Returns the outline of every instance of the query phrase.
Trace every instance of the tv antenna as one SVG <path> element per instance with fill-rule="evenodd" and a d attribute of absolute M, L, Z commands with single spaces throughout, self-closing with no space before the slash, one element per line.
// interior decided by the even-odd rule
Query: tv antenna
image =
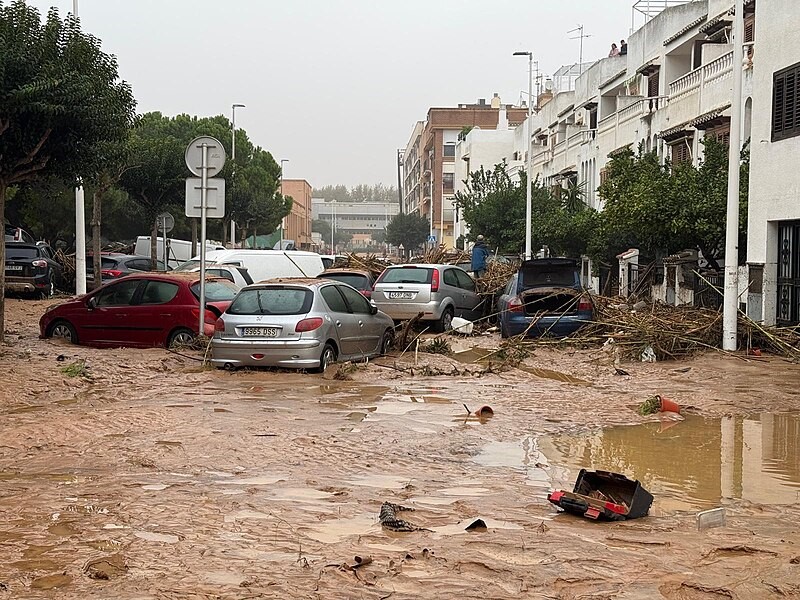
<path fill-rule="evenodd" d="M 582 72 L 583 66 L 583 42 L 584 38 L 592 37 L 591 34 L 586 34 L 584 31 L 584 25 L 580 23 L 577 27 L 567 32 L 569 34 L 578 32 L 579 35 L 568 38 L 571 39 L 580 39 L 579 52 L 579 74 L 583 73 Z"/>

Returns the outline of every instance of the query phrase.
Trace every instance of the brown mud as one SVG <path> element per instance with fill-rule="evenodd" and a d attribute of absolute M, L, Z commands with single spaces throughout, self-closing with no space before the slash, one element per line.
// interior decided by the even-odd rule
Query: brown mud
<path fill-rule="evenodd" d="M 699 600 L 800 597 L 800 418 L 797 413 L 800 367 L 776 358 L 709 355 L 678 363 L 625 363 L 629 376 L 615 375 L 613 354 L 601 349 L 578 351 L 538 350 L 517 369 L 478 377 L 411 377 L 390 367 L 414 365 L 414 355 L 390 356 L 358 368 L 351 380 L 275 371 L 230 373 L 202 368 L 195 355 L 182 356 L 162 350 L 96 350 L 37 339 L 37 319 L 48 302 L 7 300 L 7 344 L 0 349 L 0 598 L 599 598 Z M 548 489 L 570 487 L 580 467 L 616 470 L 638 478 L 656 496 L 650 517 L 628 522 L 598 523 L 559 513 L 545 500 Z M 686 407 L 684 419 L 637 416 L 635 405 L 658 392 Z M 402 516 L 425 531 L 397 532 L 381 529 L 377 515 L 385 500 L 416 509 Z M 694 513 L 715 506 L 726 507 L 726 526 L 698 532 Z M 419 363 L 445 367 L 475 360 L 420 354 Z M 498 336 L 454 340 L 465 349 L 495 347 Z M 85 359 L 89 377 L 67 377 L 61 368 Z M 495 411 L 491 419 L 468 417 L 464 404 L 472 411 L 487 404 Z M 480 517 L 488 527 L 465 531 L 465 527 Z"/>

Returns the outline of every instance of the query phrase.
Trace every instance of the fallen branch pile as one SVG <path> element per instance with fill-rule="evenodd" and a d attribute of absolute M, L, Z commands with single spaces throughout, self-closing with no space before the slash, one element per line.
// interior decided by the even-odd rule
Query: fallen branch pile
<path fill-rule="evenodd" d="M 471 262 L 471 253 L 462 250 L 454 249 L 447 249 L 443 244 L 429 249 L 421 258 L 419 262 L 431 264 L 449 264 L 453 265 Z"/>
<path fill-rule="evenodd" d="M 510 263 L 501 263 L 496 261 L 492 261 L 487 264 L 485 272 L 481 278 L 477 280 L 478 292 L 482 294 L 493 295 L 503 290 L 508 283 L 510 279 L 518 270 L 518 266 Z"/>
<path fill-rule="evenodd" d="M 368 271 L 376 278 L 383 272 L 385 268 L 391 264 L 390 262 L 373 254 L 360 257 L 353 253 L 351 253 L 342 258 L 337 258 L 332 268 L 347 268 Z"/>
<path fill-rule="evenodd" d="M 652 348 L 658 360 L 679 359 L 703 350 L 720 348 L 722 337 L 722 313 L 711 309 L 651 303 L 636 310 L 619 298 L 595 297 L 596 320 L 570 336 L 561 340 L 543 339 L 532 342 L 541 344 L 556 343 L 583 345 L 604 344 L 613 339 L 613 344 L 620 348 L 623 355 L 638 359 L 648 346 Z M 738 323 L 738 347 L 748 350 L 756 348 L 795 360 L 800 360 L 800 333 L 794 328 L 766 327 L 756 323 L 740 312 Z"/>

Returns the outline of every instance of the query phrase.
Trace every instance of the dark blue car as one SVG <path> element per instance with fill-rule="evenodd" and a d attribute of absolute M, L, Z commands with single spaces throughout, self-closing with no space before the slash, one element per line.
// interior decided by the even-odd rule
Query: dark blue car
<path fill-rule="evenodd" d="M 564 336 L 569 335 L 593 319 L 594 309 L 591 298 L 581 285 L 578 260 L 564 258 L 548 258 L 524 261 L 519 270 L 511 279 L 498 298 L 497 302 L 502 338 L 524 334 L 531 337 L 545 335 Z"/>

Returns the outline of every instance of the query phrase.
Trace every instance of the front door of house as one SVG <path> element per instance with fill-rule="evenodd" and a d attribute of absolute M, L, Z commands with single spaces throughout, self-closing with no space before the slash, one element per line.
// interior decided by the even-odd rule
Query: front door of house
<path fill-rule="evenodd" d="M 778 289 L 777 308 L 777 322 L 781 325 L 797 325 L 800 321 L 800 221 L 789 221 L 779 223 L 778 274 L 777 285 Z"/>

